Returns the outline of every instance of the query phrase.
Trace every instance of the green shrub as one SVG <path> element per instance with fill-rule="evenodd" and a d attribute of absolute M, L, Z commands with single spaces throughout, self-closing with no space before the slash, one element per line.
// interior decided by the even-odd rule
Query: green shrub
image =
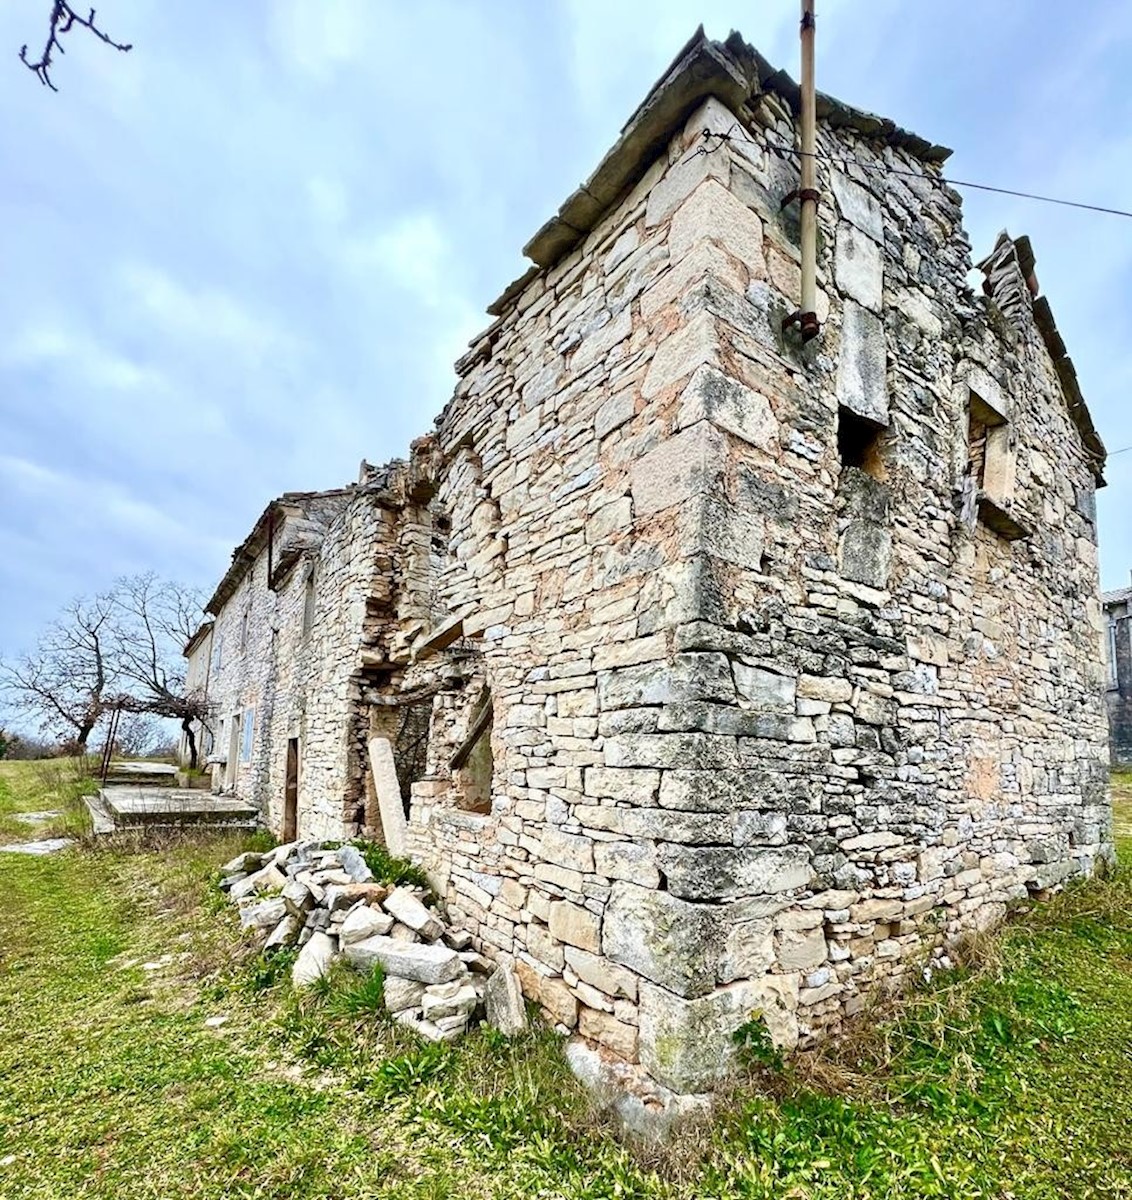
<path fill-rule="evenodd" d="M 385 846 L 378 843 L 361 839 L 357 839 L 349 843 L 361 852 L 369 868 L 378 882 L 399 885 L 404 885 L 429 888 L 428 878 L 422 870 L 408 860 L 391 856 Z"/>
<path fill-rule="evenodd" d="M 756 1010 L 748 1021 L 739 1026 L 732 1034 L 732 1039 L 738 1048 L 738 1056 L 741 1063 L 748 1068 L 761 1068 L 781 1072 L 784 1068 L 784 1061 L 780 1050 L 775 1046 L 762 1014 Z"/>

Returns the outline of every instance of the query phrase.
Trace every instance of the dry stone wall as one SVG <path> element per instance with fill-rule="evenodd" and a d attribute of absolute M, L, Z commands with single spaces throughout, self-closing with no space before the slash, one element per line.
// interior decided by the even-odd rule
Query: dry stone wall
<path fill-rule="evenodd" d="M 267 715 L 245 785 L 279 827 L 287 739 L 301 740 L 299 837 L 381 836 L 393 763 L 406 801 L 408 846 L 479 953 L 510 965 L 549 1018 L 679 1094 L 708 1091 L 728 1065 L 732 1030 L 757 1013 L 781 1046 L 809 1044 L 861 1009 L 871 991 L 945 959 L 947 941 L 1000 920 L 1012 900 L 1057 886 L 1111 856 L 1093 495 L 1103 458 L 1036 284 L 1029 244 L 1003 236 L 985 263 L 986 295 L 968 289 L 971 257 L 956 194 L 938 179 L 936 147 L 828 103 L 820 126 L 819 339 L 803 347 L 782 326 L 800 302 L 796 212 L 781 201 L 798 183 L 790 93 L 748 47 L 698 43 L 641 107 L 635 174 L 606 158 L 603 177 L 630 181 L 599 217 L 593 192 L 574 195 L 579 214 L 535 238 L 541 268 L 506 292 L 495 320 L 460 363 L 456 395 L 406 463 L 363 474 L 272 594 L 259 559 L 249 569 L 252 620 L 247 661 L 217 685 L 222 705 L 260 705 Z M 217 613 L 215 636 L 230 639 L 239 591 Z M 366 774 L 365 743 L 385 738 L 378 781 Z M 717 71 L 717 98 L 702 100 L 705 72 Z"/>
<path fill-rule="evenodd" d="M 1110 854 L 1099 669 L 1093 470 L 1026 302 L 1010 314 L 966 288 L 970 256 L 956 196 L 910 153 L 823 128 L 822 151 L 856 160 L 827 178 L 819 265 L 821 340 L 803 350 L 781 334 L 781 318 L 798 306 L 798 249 L 778 200 L 796 184 L 794 168 L 765 143 L 791 144 L 792 128 L 780 100 L 765 95 L 749 131 L 717 100 L 695 112 L 661 158 L 573 252 L 527 285 L 466 357 L 456 394 L 413 464 L 435 487 L 405 536 L 443 541 L 443 554 L 405 556 L 403 645 L 424 645 L 443 620 L 463 616 L 456 639 L 390 678 L 406 695 L 434 689 L 428 771 L 412 784 L 410 843 L 484 953 L 514 960 L 525 989 L 557 1023 L 632 1061 L 678 1092 L 706 1090 L 726 1067 L 730 1031 L 757 1010 L 779 1043 L 791 1046 L 836 1029 L 880 980 L 895 985 L 943 940 L 999 920 L 1009 901 L 1060 883 Z M 444 761 L 466 734 L 480 680 L 491 694 L 494 769 L 490 813 L 465 812 Z M 1006 423 L 1009 481 L 969 475 L 971 394 Z"/>

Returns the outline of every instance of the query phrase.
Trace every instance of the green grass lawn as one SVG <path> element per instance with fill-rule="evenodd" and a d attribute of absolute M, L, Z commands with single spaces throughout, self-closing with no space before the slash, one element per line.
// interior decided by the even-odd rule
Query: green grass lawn
<path fill-rule="evenodd" d="M 979 965 L 934 982 L 851 1042 L 790 1064 L 783 1073 L 753 1070 L 720 1103 L 715 1123 L 689 1129 L 663 1150 L 622 1145 L 570 1075 L 553 1034 L 535 1033 L 511 1043 L 482 1032 L 454 1047 L 422 1047 L 384 1024 L 365 989 L 342 982 L 296 1002 L 275 969 L 239 938 L 232 913 L 210 886 L 211 871 L 238 847 L 227 839 L 144 850 L 74 850 L 45 860 L 0 854 L 0 1198 L 14 1200 L 316 1197 L 320 1200 L 467 1197 L 613 1198 L 852 1197 L 1132 1197 L 1132 864 L 1023 915 L 981 952 Z M 47 808 L 25 764 L 0 764 L 0 820 L 19 808 Z M 1132 780 L 1115 780 L 1124 826 L 1132 833 Z"/>

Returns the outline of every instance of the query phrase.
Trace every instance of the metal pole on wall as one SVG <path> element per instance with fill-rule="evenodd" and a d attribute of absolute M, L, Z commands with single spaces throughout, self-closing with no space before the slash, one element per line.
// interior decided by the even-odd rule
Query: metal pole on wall
<path fill-rule="evenodd" d="M 808 341 L 819 333 L 820 327 L 816 314 L 817 207 L 819 196 L 816 187 L 816 103 L 814 78 L 815 26 L 814 0 L 801 0 L 801 181 L 800 192 L 801 272 L 801 298 L 799 321 L 803 341 Z"/>

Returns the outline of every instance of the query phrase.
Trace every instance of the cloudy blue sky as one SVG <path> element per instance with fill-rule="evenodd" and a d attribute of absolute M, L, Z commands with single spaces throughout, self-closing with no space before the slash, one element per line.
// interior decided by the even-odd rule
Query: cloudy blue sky
<path fill-rule="evenodd" d="M 451 364 L 485 319 L 483 309 L 523 266 L 519 247 L 598 160 L 636 104 L 701 19 L 717 38 L 737 27 L 773 61 L 796 68 L 796 0 L 690 3 L 685 0 L 416 0 L 101 0 L 99 22 L 136 49 L 122 56 L 75 32 L 55 72 L 60 94 L 49 93 L 15 59 L 21 43 L 42 44 L 50 0 L 0 0 L 0 616 L 0 651 L 19 652 L 66 598 L 143 568 L 206 585 L 214 582 L 267 499 L 285 490 L 337 486 L 355 477 L 359 460 L 391 458 L 431 425 L 453 384 Z M 905 0 L 819 0 L 819 86 L 955 148 L 950 175 L 1132 208 L 1131 5 L 1017 0 L 910 4 Z M 976 251 L 988 249 L 1000 227 L 1033 235 L 1039 270 L 1109 450 L 1131 445 L 1132 222 L 971 193 L 966 213 Z M 1132 564 L 1132 535 L 1120 514 L 1132 500 L 1132 454 L 1114 457 L 1101 503 L 1104 586 L 1122 585 Z"/>

